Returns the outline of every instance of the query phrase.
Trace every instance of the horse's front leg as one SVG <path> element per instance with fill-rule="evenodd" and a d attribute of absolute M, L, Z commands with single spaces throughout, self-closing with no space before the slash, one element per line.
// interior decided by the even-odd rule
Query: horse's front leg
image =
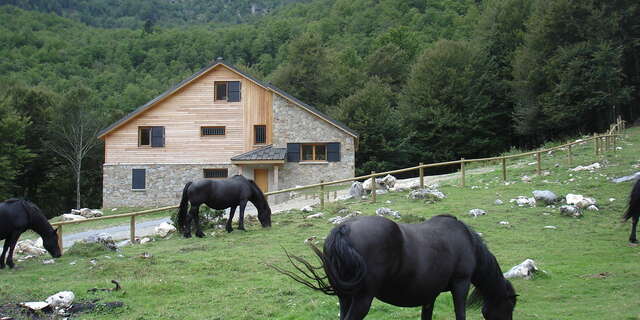
<path fill-rule="evenodd" d="M 192 212 L 190 213 L 192 216 L 194 221 L 196 233 L 195 233 L 197 237 L 202 238 L 206 235 L 202 231 L 199 219 L 199 206 L 195 207 L 195 211 L 193 207 L 192 208 Z"/>
<path fill-rule="evenodd" d="M 191 203 L 191 207 L 188 213 L 185 218 L 184 225 L 185 226 L 184 235 L 185 238 L 190 238 L 191 236 L 193 213 L 194 211 L 198 211 L 200 204 L 197 204 Z"/>
<path fill-rule="evenodd" d="M 6 259 L 6 263 L 10 268 L 14 268 L 15 264 L 14 265 L 13 258 L 14 250 L 18 240 L 20 233 L 16 232 L 14 232 L 9 238 L 5 240 L 5 247 L 6 249 L 6 244 L 9 243 L 9 250 L 8 255 Z M 4 249 L 3 252 L 3 257 L 1 258 L 4 258 Z"/>
<path fill-rule="evenodd" d="M 423 304 L 421 315 L 421 320 L 432 320 L 433 312 L 435 302 L 435 298 L 430 304 L 424 305 Z"/>
<path fill-rule="evenodd" d="M 228 217 L 226 225 L 226 231 L 230 233 L 231 232 L 233 231 L 232 225 L 232 221 L 235 214 L 236 206 L 232 206 L 230 209 L 229 217 Z"/>
<path fill-rule="evenodd" d="M 247 203 L 247 201 L 241 201 L 240 203 L 239 222 L 238 226 L 238 230 L 241 230 L 246 231 L 245 227 L 244 226 L 244 214 Z"/>
<path fill-rule="evenodd" d="M 469 279 L 461 279 L 459 280 L 455 280 L 451 286 L 451 293 L 453 298 L 456 320 L 466 320 L 466 299 L 468 294 L 470 283 Z"/>
<path fill-rule="evenodd" d="M 338 296 L 339 300 L 340 314 L 340 320 L 345 320 L 351 305 L 352 297 L 348 296 Z"/>
<path fill-rule="evenodd" d="M 632 219 L 632 226 L 630 235 L 629 240 L 629 242 L 633 244 L 637 244 L 638 242 L 636 235 L 638 220 L 639 220 L 639 216 L 634 216 Z"/>

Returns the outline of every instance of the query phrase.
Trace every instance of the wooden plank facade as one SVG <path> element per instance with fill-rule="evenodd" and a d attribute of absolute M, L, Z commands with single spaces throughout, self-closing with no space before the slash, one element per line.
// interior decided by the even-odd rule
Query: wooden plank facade
<path fill-rule="evenodd" d="M 219 163 L 228 162 L 231 157 L 271 143 L 272 129 L 272 94 L 264 88 L 246 79 L 221 64 L 159 102 L 153 107 L 139 114 L 105 136 L 105 164 L 194 163 Z M 241 102 L 220 102 L 214 100 L 214 84 L 218 81 L 241 81 Z M 139 146 L 139 127 L 165 126 L 165 146 L 161 148 L 143 147 Z M 225 126 L 225 136 L 202 136 L 199 129 L 205 126 Z M 267 134 L 266 144 L 254 145 L 254 125 L 265 125 Z"/>

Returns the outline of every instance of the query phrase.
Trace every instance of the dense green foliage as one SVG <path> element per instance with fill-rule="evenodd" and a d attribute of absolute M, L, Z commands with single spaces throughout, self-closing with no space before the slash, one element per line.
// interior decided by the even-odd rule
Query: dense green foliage
<path fill-rule="evenodd" d="M 635 109 L 640 101 L 640 6 L 632 0 L 603 1 L 535 0 L 378 0 L 261 1 L 257 5 L 274 10 L 247 20 L 229 16 L 229 12 L 246 10 L 254 2 L 218 0 L 216 10 L 196 10 L 204 1 L 126 1 L 107 2 L 85 1 L 11 1 L 29 12 L 10 5 L 0 6 L 0 92 L 3 113 L 10 114 L 21 130 L 1 131 L 0 139 L 11 145 L 0 152 L 0 165 L 11 173 L 0 180 L 0 191 L 7 195 L 27 196 L 42 203 L 56 202 L 49 215 L 74 204 L 72 172 L 62 166 L 65 161 L 46 149 L 56 114 L 65 113 L 73 90 L 87 92 L 87 103 L 105 124 L 116 120 L 220 56 L 259 78 L 264 79 L 354 128 L 360 135 L 356 163 L 357 173 L 398 168 L 426 162 L 491 155 L 514 146 L 534 146 L 557 137 L 603 130 L 618 114 L 631 121 L 639 116 Z M 97 146 L 88 157 L 83 170 L 83 206 L 100 206 L 101 148 Z M 194 9 L 172 11 L 173 6 Z"/>

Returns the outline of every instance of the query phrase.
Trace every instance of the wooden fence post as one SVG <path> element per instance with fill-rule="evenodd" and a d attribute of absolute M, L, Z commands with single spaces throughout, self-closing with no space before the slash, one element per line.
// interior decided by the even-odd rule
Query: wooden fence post
<path fill-rule="evenodd" d="M 507 172 L 505 171 L 507 170 L 506 165 L 506 157 L 502 157 L 502 173 L 503 181 L 506 181 L 507 176 Z"/>
<path fill-rule="evenodd" d="M 598 140 L 599 140 L 596 133 L 594 133 L 594 146 L 595 154 L 597 157 L 598 153 Z"/>
<path fill-rule="evenodd" d="M 617 151 L 617 135 L 615 135 L 612 137 L 613 143 L 613 150 L 615 154 Z"/>
<path fill-rule="evenodd" d="M 461 187 L 465 188 L 465 163 L 464 158 L 461 158 Z"/>
<path fill-rule="evenodd" d="M 421 161 L 419 164 L 420 168 L 419 169 L 419 180 L 421 190 L 423 187 L 424 189 L 424 168 L 422 167 L 423 163 Z"/>
<path fill-rule="evenodd" d="M 376 180 L 375 175 L 376 172 L 375 171 L 371 171 L 371 173 L 373 176 L 371 177 L 372 181 L 371 189 L 372 197 L 372 203 L 375 203 L 376 201 L 376 184 L 377 184 L 375 180 Z"/>
<path fill-rule="evenodd" d="M 320 187 L 320 209 L 323 210 L 324 210 L 325 197 L 324 184 L 322 184 Z M 320 180 L 321 183 L 325 183 L 324 182 L 324 180 Z"/>
<path fill-rule="evenodd" d="M 130 226 L 130 240 L 131 244 L 134 244 L 135 242 L 135 232 L 136 234 L 135 225 L 135 215 L 133 215 L 132 217 L 131 215 Z"/>
<path fill-rule="evenodd" d="M 568 160 L 569 166 L 572 166 L 572 147 L 571 143 L 568 147 Z"/>
<path fill-rule="evenodd" d="M 63 243 L 63 225 L 59 225 L 57 229 L 58 242 L 58 246 L 60 250 L 60 252 L 62 255 L 64 250 Z"/>
<path fill-rule="evenodd" d="M 537 164 L 537 175 L 541 175 L 541 152 L 538 151 L 536 154 Z"/>
<path fill-rule="evenodd" d="M 606 152 L 608 152 L 610 148 L 610 135 L 608 135 L 604 137 L 605 141 L 605 149 L 603 153 Z"/>

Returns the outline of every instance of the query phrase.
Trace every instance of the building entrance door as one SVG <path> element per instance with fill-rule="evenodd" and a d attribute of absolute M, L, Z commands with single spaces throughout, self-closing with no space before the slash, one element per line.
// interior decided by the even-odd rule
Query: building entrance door
<path fill-rule="evenodd" d="M 263 193 L 269 192 L 268 191 L 268 169 L 254 169 L 254 180 Z"/>

